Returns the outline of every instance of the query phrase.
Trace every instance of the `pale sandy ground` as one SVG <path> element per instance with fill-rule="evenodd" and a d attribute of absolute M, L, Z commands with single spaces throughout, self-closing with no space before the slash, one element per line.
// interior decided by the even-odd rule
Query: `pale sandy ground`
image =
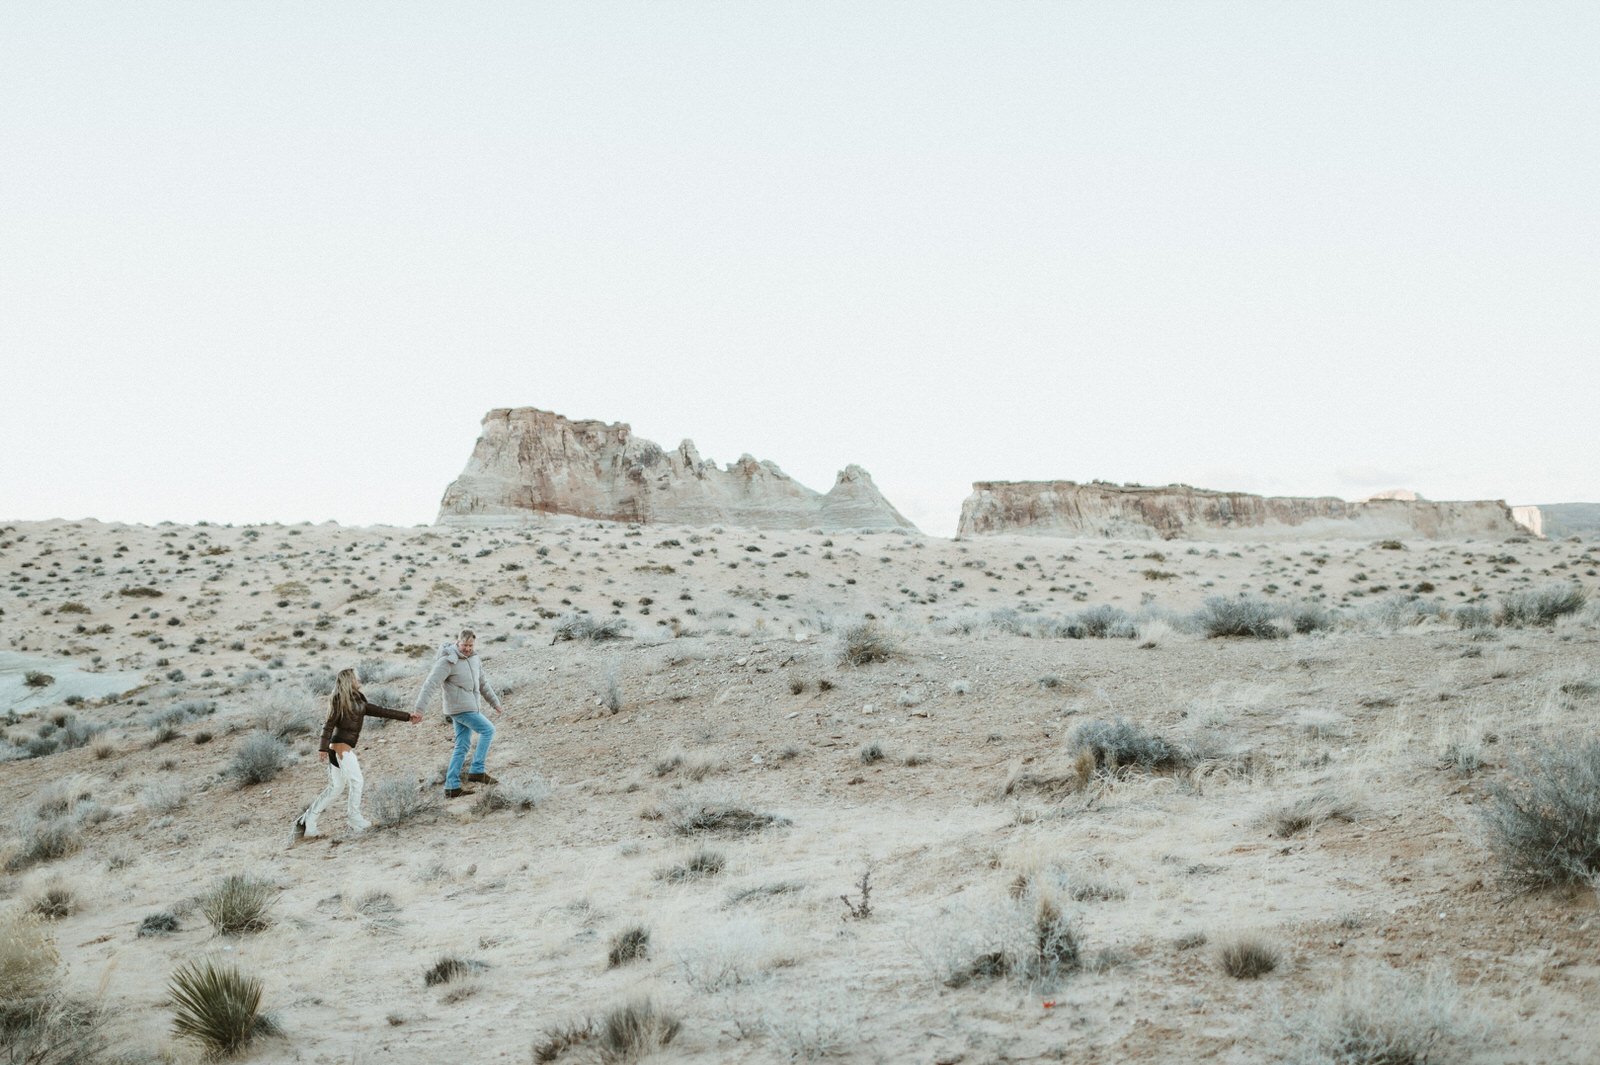
<path fill-rule="evenodd" d="M 110 725 L 99 745 L 0 764 L 0 806 L 20 824 L 49 785 L 68 780 L 111 814 L 85 830 L 83 851 L 0 879 L 0 906 L 21 905 L 51 876 L 76 888 L 83 906 L 53 925 L 72 989 L 118 1008 L 120 1043 L 142 1060 L 193 1060 L 170 1036 L 165 981 L 182 961 L 219 953 L 261 977 L 285 1035 L 252 1049 L 252 1062 L 526 1062 L 541 1030 L 649 993 L 683 1019 L 681 1035 L 651 1060 L 921 1062 L 1284 1061 L 1306 1016 L 1339 980 L 1377 966 L 1418 974 L 1441 965 L 1482 1035 L 1431 1059 L 1492 1063 L 1600 1061 L 1600 925 L 1593 891 L 1517 896 L 1502 884 L 1479 823 L 1485 787 L 1533 740 L 1595 734 L 1600 674 L 1600 612 L 1478 639 L 1439 619 L 1393 627 L 1362 615 L 1371 604 L 1426 579 L 1446 607 L 1561 578 L 1596 589 L 1600 547 L 1569 542 L 1225 545 L 766 533 L 572 524 L 532 529 L 126 526 L 85 522 L 0 525 L 4 650 L 90 671 L 138 671 L 146 683 L 117 701 L 78 705 L 79 718 Z M 303 683 L 364 659 L 382 659 L 397 675 L 368 689 L 408 707 L 432 651 L 463 623 L 477 628 L 488 673 L 510 692 L 489 768 L 504 779 L 540 774 L 554 790 L 533 812 L 476 814 L 465 798 L 425 821 L 347 839 L 340 809 L 325 817 L 331 839 L 288 846 L 290 822 L 323 782 L 310 736 L 297 739 L 298 762 L 269 784 L 240 789 L 223 771 L 263 705 L 302 707 L 320 723 L 327 699 Z M 1176 611 L 1243 590 L 1289 598 L 1321 593 L 1346 612 L 1339 631 L 1274 641 L 1208 640 L 1155 628 L 1140 640 L 1040 640 L 950 623 L 1013 607 L 1064 613 L 1100 603 Z M 980 951 L 982 933 L 1004 921 L 1017 874 L 1048 870 L 1113 896 L 1070 903 L 1087 951 L 1115 963 L 1044 988 L 1004 979 L 945 988 L 942 968 Z M 1078 722 L 1120 715 L 1173 739 L 1205 740 L 1223 755 L 1192 774 L 1120 772 L 1064 797 L 1001 793 L 1010 773 L 1052 764 Z M 173 936 L 136 938 L 143 916 L 178 906 L 236 870 L 269 875 L 281 888 L 267 932 L 218 938 L 193 909 Z M 449 750 L 437 708 L 422 726 L 369 724 L 360 747 L 370 787 L 392 776 L 432 786 Z M 730 797 L 793 822 L 749 836 L 687 841 L 647 813 L 704 797 Z M 1233 981 L 1216 966 L 1215 940 L 1238 929 L 1259 930 L 1285 949 L 1285 965 L 1259 981 Z M 1273 806 L 1320 789 L 1348 798 L 1359 816 L 1280 840 L 1260 820 Z M 839 665 L 834 624 L 874 613 L 903 643 L 896 660 L 858 668 Z M 631 640 L 550 644 L 553 619 L 576 608 L 628 620 Z M 197 698 L 215 700 L 218 712 L 153 745 L 152 713 Z M 678 885 L 653 876 L 705 844 L 727 857 L 720 876 Z M 649 959 L 608 971 L 609 937 L 634 922 L 651 929 Z M 425 988 L 423 971 L 446 952 L 486 964 L 476 980 Z M 871 866 L 873 916 L 846 921 L 840 896 Z M 1451 739 L 1483 744 L 1484 768 L 1465 775 L 1442 766 Z M 190 797 L 174 814 L 148 810 L 151 784 L 178 784 Z M 63 707 L 56 703 L 2 730 L 20 744 Z M 374 889 L 392 893 L 396 912 L 363 917 L 355 902 Z M 795 890 L 730 905 L 735 891 L 783 883 Z M 598 703 L 612 669 L 624 704 L 612 715 Z M 865 766 L 858 751 L 876 740 L 888 758 Z M 1213 942 L 1183 951 L 1174 941 L 1198 930 Z M 656 764 L 675 752 L 687 763 L 658 776 Z"/>

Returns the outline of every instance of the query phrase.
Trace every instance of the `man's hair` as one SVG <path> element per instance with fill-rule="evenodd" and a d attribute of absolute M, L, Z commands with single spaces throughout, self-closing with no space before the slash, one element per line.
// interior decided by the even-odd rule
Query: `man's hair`
<path fill-rule="evenodd" d="M 462 629 L 458 637 L 458 642 L 467 640 L 468 639 L 475 639 L 475 632 L 470 629 Z"/>

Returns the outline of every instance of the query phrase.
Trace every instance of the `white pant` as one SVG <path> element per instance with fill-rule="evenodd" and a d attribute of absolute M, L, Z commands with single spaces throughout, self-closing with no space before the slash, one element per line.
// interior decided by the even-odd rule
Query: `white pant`
<path fill-rule="evenodd" d="M 359 831 L 370 827 L 360 810 L 364 779 L 356 753 L 352 750 L 339 757 L 339 765 L 334 765 L 331 759 L 328 765 L 329 783 L 307 810 L 302 817 L 307 837 L 317 835 L 317 818 L 339 795 L 348 786 L 347 819 L 351 827 Z"/>

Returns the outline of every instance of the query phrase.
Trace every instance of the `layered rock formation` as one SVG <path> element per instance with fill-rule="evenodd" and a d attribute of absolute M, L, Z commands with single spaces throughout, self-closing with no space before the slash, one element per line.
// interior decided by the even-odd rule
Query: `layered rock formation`
<path fill-rule="evenodd" d="M 1525 533 L 1503 501 L 1436 502 L 1418 499 L 1376 498 L 1353 502 L 1331 497 L 1273 497 L 1199 489 L 1182 484 L 1160 487 L 1054 481 L 1050 482 L 978 482 L 962 507 L 959 535 L 1010 534 L 1123 539 L 1264 540 L 1417 538 L 1432 539 L 1497 539 Z"/>
<path fill-rule="evenodd" d="M 768 529 L 915 529 L 881 494 L 866 471 L 853 464 L 840 472 L 832 489 L 824 495 L 796 482 L 774 464 L 747 456 L 724 468 L 702 458 L 688 439 L 670 452 L 649 441 L 635 437 L 627 424 L 577 420 L 534 408 L 491 409 L 464 472 L 446 489 L 438 517 L 439 522 L 515 520 L 538 515 L 566 515 L 604 520 L 699 525 L 726 524 Z"/>

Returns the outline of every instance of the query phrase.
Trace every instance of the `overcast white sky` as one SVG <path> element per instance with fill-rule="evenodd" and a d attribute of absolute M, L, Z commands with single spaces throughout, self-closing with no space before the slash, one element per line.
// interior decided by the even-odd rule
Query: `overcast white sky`
<path fill-rule="evenodd" d="M 426 522 L 467 458 L 486 409 L 521 405 L 622 422 L 669 448 L 689 436 L 709 458 L 765 457 L 819 491 L 850 461 L 868 467 L 887 496 L 928 532 L 949 535 L 972 480 L 1090 478 L 1346 497 L 1406 486 L 1433 498 L 1504 498 L 1513 503 L 1600 500 L 1600 341 L 1600 6 L 1592 2 L 922 3 L 69 3 L 7 3 L 0 53 L 0 518 L 97 517 L 108 520 Z"/>

